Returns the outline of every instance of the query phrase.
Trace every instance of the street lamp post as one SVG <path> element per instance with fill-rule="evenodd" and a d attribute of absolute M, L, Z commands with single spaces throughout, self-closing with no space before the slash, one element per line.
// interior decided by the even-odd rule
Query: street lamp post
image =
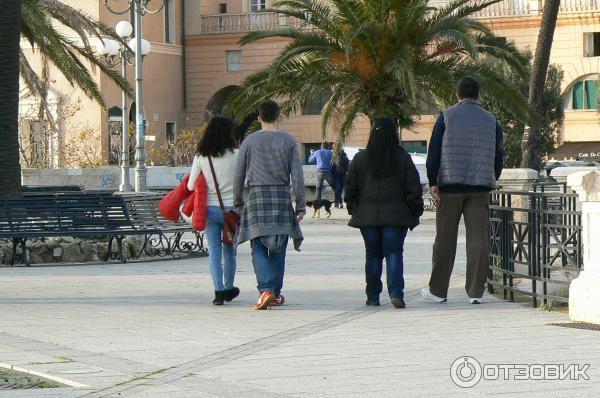
<path fill-rule="evenodd" d="M 105 61 L 109 66 L 114 67 L 122 66 L 122 76 L 127 81 L 127 67 L 133 64 L 133 57 L 137 52 L 137 48 L 133 45 L 134 40 L 129 41 L 129 48 L 135 48 L 133 53 L 125 46 L 111 39 L 105 39 L 98 43 L 97 51 L 104 56 Z M 129 166 L 130 162 L 128 108 L 128 93 L 124 90 L 122 94 L 122 143 L 121 166 L 121 183 L 118 189 L 122 192 L 127 192 L 132 190 L 129 182 Z M 121 38 L 126 39 L 130 38 L 133 30 L 133 28 L 129 22 L 122 21 L 117 24 L 115 29 L 117 33 Z M 141 54 L 142 58 L 150 52 L 150 43 L 142 39 Z"/>
<path fill-rule="evenodd" d="M 135 36 L 129 44 L 135 54 L 136 94 L 136 149 L 135 158 L 136 162 L 135 171 L 135 192 L 141 192 L 146 191 L 146 182 L 147 172 L 146 163 L 145 136 L 146 120 L 144 115 L 143 94 L 143 78 L 142 57 L 144 50 L 150 51 L 150 43 L 142 41 L 142 17 L 147 13 L 156 13 L 162 10 L 165 4 L 163 0 L 157 9 L 152 10 L 149 6 L 152 0 L 112 0 L 116 3 L 127 3 L 126 7 L 121 10 L 113 9 L 109 4 L 109 0 L 104 0 L 105 7 L 111 12 L 119 15 L 127 13 L 133 8 L 134 12 L 134 16 Z"/>

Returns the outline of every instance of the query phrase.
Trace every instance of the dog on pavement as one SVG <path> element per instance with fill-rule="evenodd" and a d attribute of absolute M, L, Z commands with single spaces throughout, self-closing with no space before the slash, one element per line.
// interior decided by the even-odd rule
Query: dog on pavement
<path fill-rule="evenodd" d="M 307 206 L 312 208 L 313 209 L 313 213 L 312 218 L 320 218 L 320 211 L 323 207 L 327 214 L 326 218 L 330 218 L 331 214 L 331 210 L 332 202 L 328 200 L 324 199 L 320 199 L 322 200 L 307 201 L 306 204 Z"/>

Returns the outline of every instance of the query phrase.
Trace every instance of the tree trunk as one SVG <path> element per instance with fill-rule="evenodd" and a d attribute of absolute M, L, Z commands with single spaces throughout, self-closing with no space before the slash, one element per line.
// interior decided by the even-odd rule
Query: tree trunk
<path fill-rule="evenodd" d="M 528 101 L 529 105 L 534 109 L 536 118 L 530 122 L 531 126 L 525 128 L 521 144 L 522 156 L 521 163 L 521 167 L 539 169 L 541 160 L 539 153 L 539 137 L 540 133 L 539 124 L 537 117 L 540 113 L 541 109 L 541 102 L 544 91 L 545 84 L 550 55 L 557 18 L 560 5 L 560 0 L 545 0 L 544 3 L 541 22 L 533 64 L 529 90 Z"/>
<path fill-rule="evenodd" d="M 0 148 L 0 197 L 12 197 L 20 195 L 21 187 L 21 172 L 19 160 L 18 125 L 19 79 L 20 22 L 21 18 L 21 0 L 2 1 L 2 9 L 0 13 L 0 140 L 2 144 Z"/>

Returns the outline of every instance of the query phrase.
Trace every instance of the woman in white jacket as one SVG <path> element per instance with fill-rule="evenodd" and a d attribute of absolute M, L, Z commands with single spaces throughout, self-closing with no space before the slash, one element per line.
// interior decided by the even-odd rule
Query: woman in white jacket
<path fill-rule="evenodd" d="M 203 172 L 208 186 L 207 209 L 207 219 L 205 231 L 205 235 L 208 242 L 209 264 L 215 292 L 214 305 L 223 305 L 224 301 L 231 301 L 239 295 L 240 290 L 234 286 L 234 280 L 236 268 L 236 262 L 233 245 L 223 245 L 221 239 L 224 219 L 223 212 L 220 206 L 215 183 L 210 166 L 209 155 L 212 159 L 214 170 L 225 210 L 233 210 L 233 184 L 234 166 L 238 152 L 237 143 L 234 137 L 234 124 L 231 119 L 220 117 L 214 117 L 209 123 L 203 136 L 196 149 L 196 155 L 193 162 L 188 185 L 188 190 L 194 190 L 196 178 Z"/>

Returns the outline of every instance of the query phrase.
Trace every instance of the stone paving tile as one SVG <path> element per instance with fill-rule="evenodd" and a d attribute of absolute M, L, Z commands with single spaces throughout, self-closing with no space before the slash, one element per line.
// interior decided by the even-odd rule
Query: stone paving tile
<path fill-rule="evenodd" d="M 89 385 L 97 390 L 71 389 L 7 392 L 0 392 L 0 397 L 61 396 L 114 397 L 337 397 L 504 396 L 595 397 L 600 389 L 600 332 L 554 327 L 548 323 L 569 321 L 564 314 L 534 310 L 524 305 L 508 303 L 486 295 L 484 305 L 469 306 L 464 289 L 464 238 L 460 239 L 455 273 L 447 304 L 426 303 L 419 297 L 419 289 L 428 282 L 434 225 L 428 221 L 409 234 L 405 248 L 406 310 L 395 310 L 383 293 L 381 308 L 365 308 L 362 242 L 359 231 L 345 227 L 342 220 L 309 220 L 304 226 L 306 238 L 301 253 L 290 251 L 284 292 L 289 301 L 285 307 L 260 312 L 249 310 L 256 298 L 254 277 L 246 245 L 239 249 L 237 283 L 243 292 L 237 301 L 219 308 L 211 305 L 212 289 L 206 258 L 162 262 L 73 266 L 0 268 L 0 361 L 20 364 Z M 451 362 L 463 355 L 471 355 L 482 363 L 590 363 L 590 381 L 577 383 L 549 382 L 493 382 L 485 380 L 472 389 L 462 389 L 453 384 L 449 376 Z M 74 360 L 69 363 L 54 363 L 59 356 Z"/>

